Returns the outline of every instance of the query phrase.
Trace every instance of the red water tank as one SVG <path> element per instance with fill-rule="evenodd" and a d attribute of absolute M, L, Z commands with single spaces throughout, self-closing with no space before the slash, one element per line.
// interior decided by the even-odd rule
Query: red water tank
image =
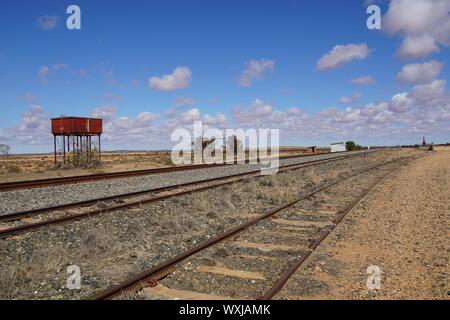
<path fill-rule="evenodd" d="M 51 118 L 52 128 L 52 135 L 98 135 L 102 134 L 102 119 L 96 118 L 70 117 L 63 116 L 65 117 Z"/>

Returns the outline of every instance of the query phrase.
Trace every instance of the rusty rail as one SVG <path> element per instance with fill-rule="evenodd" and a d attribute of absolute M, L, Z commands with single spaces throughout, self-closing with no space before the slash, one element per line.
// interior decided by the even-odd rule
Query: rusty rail
<path fill-rule="evenodd" d="M 225 166 L 226 165 L 234 165 L 236 164 L 219 163 L 217 164 L 200 164 L 166 167 L 147 169 L 127 171 L 116 172 L 95 174 L 53 178 L 10 182 L 0 183 L 0 192 L 30 188 L 37 188 L 42 187 L 77 183 L 109 179 L 124 178 L 136 176 L 149 175 L 164 173 L 186 171 L 190 170 L 205 169 Z M 322 154 L 304 154 L 300 155 L 285 156 L 278 158 L 281 160 L 296 158 L 300 158 L 320 155 Z M 266 160 L 270 158 L 260 159 L 261 160 Z"/>
<path fill-rule="evenodd" d="M 261 171 L 259 170 L 242 173 L 221 177 L 208 179 L 165 187 L 135 192 L 91 200 L 77 202 L 65 205 L 60 205 L 37 209 L 0 216 L 0 221 L 11 221 L 52 211 L 65 209 L 90 204 L 95 204 L 96 202 L 130 197 L 152 192 L 156 193 L 191 186 L 245 176 L 250 176 L 242 178 L 201 187 L 189 190 L 181 191 L 170 194 L 158 196 L 148 199 L 117 205 L 106 208 L 75 214 L 69 216 L 41 221 L 0 230 L 0 238 L 3 238 L 20 233 L 32 231 L 44 226 L 64 223 L 94 216 L 101 214 L 113 212 L 122 209 L 126 209 L 163 200 L 174 197 L 207 190 L 253 178 L 258 178 L 264 176 L 251 176 Z M 360 156 L 362 153 L 356 153 L 325 159 L 312 160 L 306 163 L 293 164 L 282 166 L 278 173 L 284 172 L 290 170 L 294 170 L 329 162 Z"/>
<path fill-rule="evenodd" d="M 333 221 L 333 224 L 326 228 L 319 238 L 314 241 L 309 247 L 309 250 L 288 268 L 268 291 L 256 299 L 261 300 L 269 300 L 275 296 L 282 289 L 286 283 L 291 277 L 298 269 L 317 248 L 328 236 L 337 226 L 344 218 L 366 195 L 377 185 L 389 174 L 396 170 L 394 169 L 385 174 L 374 182 L 373 184 L 362 193 L 343 210 L 338 213 L 338 217 Z"/>
<path fill-rule="evenodd" d="M 142 283 L 147 281 L 156 275 L 159 274 L 166 269 L 172 267 L 182 261 L 198 252 L 235 235 L 257 223 L 274 215 L 279 212 L 296 204 L 320 192 L 366 172 L 376 169 L 394 162 L 400 161 L 404 159 L 396 159 L 364 169 L 357 173 L 328 184 L 300 197 L 293 201 L 285 205 L 275 209 L 258 217 L 252 219 L 217 236 L 170 259 L 149 269 L 105 290 L 90 297 L 90 299 L 94 300 L 111 299 L 126 291 L 135 291 L 142 287 Z"/>
<path fill-rule="evenodd" d="M 185 171 L 190 170 L 210 168 L 226 165 L 224 164 L 203 164 L 201 165 L 177 166 L 148 169 L 107 173 L 74 176 L 43 179 L 22 181 L 17 181 L 2 183 L 0 185 L 0 192 L 22 189 L 29 188 L 37 188 L 42 187 L 76 183 L 100 180 L 107 179 L 132 177 L 133 176 L 148 175 L 171 172 Z"/>

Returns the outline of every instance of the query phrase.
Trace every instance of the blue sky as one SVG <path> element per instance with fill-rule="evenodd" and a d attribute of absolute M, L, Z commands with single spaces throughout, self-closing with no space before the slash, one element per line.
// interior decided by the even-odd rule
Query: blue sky
<path fill-rule="evenodd" d="M 282 144 L 301 145 L 324 145 L 335 140 L 350 139 L 369 144 L 417 143 L 423 134 L 436 142 L 448 142 L 448 92 L 446 80 L 450 77 L 448 39 L 430 25 L 411 26 L 410 20 L 399 26 L 392 21 L 406 11 L 393 8 L 391 1 L 377 1 L 384 15 L 392 8 L 392 17 L 386 18 L 387 29 L 377 30 L 369 30 L 366 26 L 368 1 L 277 1 L 273 0 L 245 1 L 209 1 L 203 0 L 167 1 L 69 1 L 57 0 L 31 1 L 3 0 L 0 6 L 0 143 L 9 143 L 15 152 L 49 151 L 52 147 L 46 118 L 63 114 L 76 116 L 105 115 L 105 141 L 110 149 L 132 147 L 143 149 L 170 147 L 170 129 L 188 124 L 187 119 L 204 119 L 206 114 L 213 118 L 211 125 L 219 128 L 261 125 L 282 130 Z M 368 51 L 362 57 L 351 59 L 325 70 L 318 68 L 318 60 L 338 45 L 347 46 L 367 45 Z M 425 34 L 434 38 L 438 50 L 429 49 L 412 55 L 397 53 L 405 39 Z M 169 91 L 149 85 L 149 78 L 172 74 L 178 66 L 189 73 L 177 87 Z M 423 76 L 427 65 L 420 69 L 420 65 L 434 60 L 435 72 L 424 80 L 408 73 L 407 80 L 399 81 L 398 74 L 406 64 L 415 64 Z M 81 7 L 81 30 L 67 30 L 66 25 L 66 9 L 71 3 Z M 427 85 L 433 82 L 443 90 L 436 90 L 438 97 L 420 98 L 413 88 Z M 391 106 L 393 95 L 410 92 L 407 111 Z M 376 112 L 385 116 L 387 121 L 376 121 L 365 114 L 366 106 L 371 105 L 379 106 Z M 351 84 L 350 79 L 371 76 L 375 83 L 364 85 Z M 243 86 L 241 79 L 246 70 L 250 72 L 250 82 Z M 448 10 L 436 18 L 448 20 Z M 251 61 L 263 70 L 251 70 Z M 252 113 L 261 120 L 251 124 Z M 169 117 L 165 114 L 170 108 L 174 113 Z"/>

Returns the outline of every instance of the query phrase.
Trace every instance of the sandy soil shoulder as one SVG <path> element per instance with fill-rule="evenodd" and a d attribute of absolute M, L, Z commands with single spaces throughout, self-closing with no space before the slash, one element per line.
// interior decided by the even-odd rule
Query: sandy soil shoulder
<path fill-rule="evenodd" d="M 449 268 L 450 170 L 450 151 L 441 151 L 432 153 L 402 168 L 376 187 L 347 217 L 288 282 L 284 288 L 275 298 L 282 299 L 449 299 L 450 289 L 448 278 Z M 380 271 L 380 288 L 368 290 L 368 282 L 375 285 L 374 278 L 377 267 Z M 376 266 L 368 271 L 368 266 Z"/>

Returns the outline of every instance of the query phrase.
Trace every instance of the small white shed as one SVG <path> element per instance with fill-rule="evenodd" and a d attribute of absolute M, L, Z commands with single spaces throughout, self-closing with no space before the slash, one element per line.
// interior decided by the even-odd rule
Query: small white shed
<path fill-rule="evenodd" d="M 331 143 L 331 152 L 345 152 L 346 150 L 346 146 L 345 142 L 337 142 L 335 143 Z"/>

